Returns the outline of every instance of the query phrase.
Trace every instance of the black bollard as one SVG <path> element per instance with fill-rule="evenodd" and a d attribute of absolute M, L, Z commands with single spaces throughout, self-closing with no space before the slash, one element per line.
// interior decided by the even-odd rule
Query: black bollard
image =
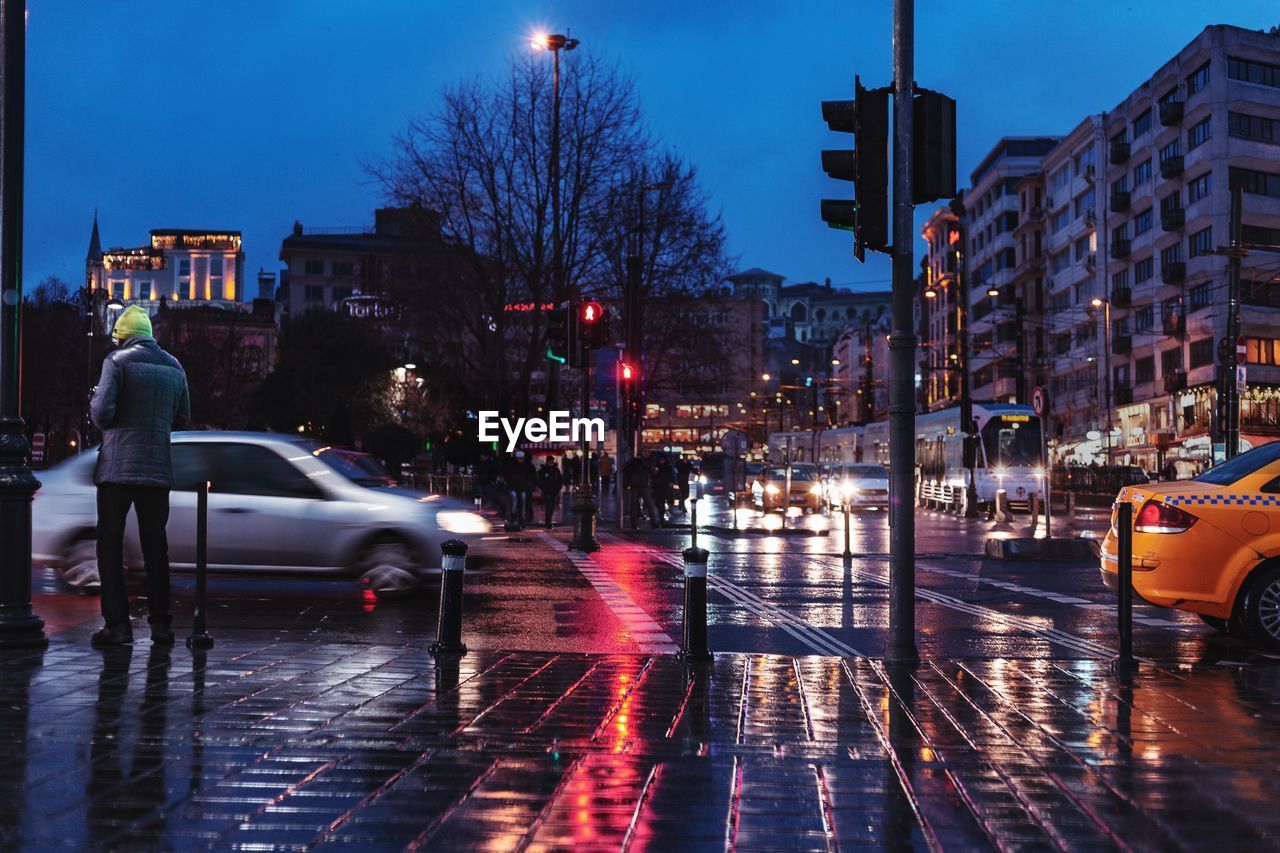
<path fill-rule="evenodd" d="M 730 492 L 729 495 L 731 514 L 731 522 L 733 532 L 738 532 L 738 518 L 737 514 L 738 510 L 738 500 L 736 492 Z"/>
<path fill-rule="evenodd" d="M 844 541 L 843 558 L 846 564 L 851 563 L 852 557 L 850 538 L 850 507 L 847 499 L 842 503 L 843 515 L 843 525 Z"/>
<path fill-rule="evenodd" d="M 1133 601 L 1132 578 L 1132 523 L 1133 505 L 1127 501 L 1121 501 L 1117 508 L 1118 612 L 1119 652 L 1113 663 L 1116 670 L 1129 670 L 1135 665 L 1132 640 L 1132 607 Z"/>
<path fill-rule="evenodd" d="M 467 546 L 464 542 L 455 539 L 443 542 L 441 546 L 442 555 L 441 591 L 436 641 L 430 645 L 429 650 L 432 655 L 465 654 L 468 650 L 461 640 L 464 571 Z"/>
<path fill-rule="evenodd" d="M 698 525 L 697 520 L 697 513 L 698 501 L 695 499 L 691 501 L 690 517 L 691 535 L 691 547 L 697 548 Z"/>
<path fill-rule="evenodd" d="M 707 641 L 707 565 L 709 552 L 704 548 L 690 547 L 682 552 L 684 563 L 684 600 L 682 657 L 687 661 L 700 662 L 712 660 Z"/>
<path fill-rule="evenodd" d="M 186 639 L 186 645 L 192 649 L 208 649 L 214 645 L 214 639 L 207 633 L 207 536 L 209 481 L 205 481 L 199 486 L 197 494 L 196 543 L 196 582 L 192 634 Z"/>

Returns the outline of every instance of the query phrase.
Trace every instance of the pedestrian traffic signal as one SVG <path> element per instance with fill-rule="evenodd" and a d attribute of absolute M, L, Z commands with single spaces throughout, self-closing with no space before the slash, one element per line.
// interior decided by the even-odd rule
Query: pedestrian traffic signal
<path fill-rule="evenodd" d="M 603 348 L 608 345 L 609 319 L 607 311 L 598 301 L 586 301 L 579 305 L 577 314 L 578 320 L 578 339 L 581 350 L 585 352 Z"/>
<path fill-rule="evenodd" d="M 619 377 L 621 382 L 625 385 L 631 383 L 635 377 L 635 370 L 630 364 L 623 362 L 619 364 Z"/>
<path fill-rule="evenodd" d="M 555 307 L 548 312 L 546 338 L 547 345 L 546 354 L 547 358 L 561 364 L 567 364 L 571 353 L 570 340 L 570 312 L 567 306 Z"/>
<path fill-rule="evenodd" d="M 821 216 L 830 227 L 854 232 L 854 256 L 862 262 L 867 248 L 887 253 L 891 251 L 888 227 L 888 88 L 869 90 L 863 88 L 859 78 L 855 76 L 855 99 L 822 102 L 822 116 L 832 131 L 855 134 L 855 150 L 823 150 L 821 156 L 823 169 L 833 179 L 853 182 L 853 200 L 822 199 Z"/>

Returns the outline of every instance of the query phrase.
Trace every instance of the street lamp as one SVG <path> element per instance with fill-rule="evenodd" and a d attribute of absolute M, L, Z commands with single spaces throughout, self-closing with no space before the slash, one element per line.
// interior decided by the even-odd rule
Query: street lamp
<path fill-rule="evenodd" d="M 1112 407 L 1111 371 L 1110 367 L 1111 333 L 1110 300 L 1095 296 L 1091 301 L 1093 308 L 1104 308 L 1104 351 L 1103 358 L 1105 379 L 1106 429 L 1105 442 L 1104 446 L 1106 451 L 1106 464 L 1111 464 L 1111 433 L 1113 428 Z"/>
<path fill-rule="evenodd" d="M 580 44 L 579 40 L 560 34 L 537 33 L 532 37 L 531 46 L 535 49 L 551 51 L 553 58 L 553 102 L 550 174 L 552 213 L 553 268 L 552 273 L 553 292 L 557 301 L 563 298 L 563 255 L 560 222 L 560 50 L 573 50 Z M 548 407 L 557 405 L 559 396 L 559 372 L 557 363 L 552 362 L 548 385 Z M 583 412 L 585 418 L 589 413 Z"/>

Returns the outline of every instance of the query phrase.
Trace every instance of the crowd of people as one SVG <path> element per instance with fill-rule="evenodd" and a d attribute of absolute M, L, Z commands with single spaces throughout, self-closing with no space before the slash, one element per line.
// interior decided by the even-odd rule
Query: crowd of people
<path fill-rule="evenodd" d="M 564 490 L 579 486 L 583 473 L 582 456 L 546 457 L 540 466 L 522 449 L 512 454 L 498 457 L 484 451 L 473 470 L 478 498 L 482 506 L 496 509 L 503 514 L 506 530 L 519 530 L 534 523 L 536 502 L 543 505 L 542 525 L 549 530 L 554 524 Z M 689 482 L 696 469 L 683 457 L 672 458 L 663 453 L 633 456 L 620 474 L 627 497 L 627 511 L 634 529 L 643 517 L 653 528 L 667 525 L 672 513 L 684 514 L 689 494 Z M 604 496 L 620 486 L 613 459 L 608 453 L 596 452 L 587 457 L 587 475 L 594 488 Z"/>

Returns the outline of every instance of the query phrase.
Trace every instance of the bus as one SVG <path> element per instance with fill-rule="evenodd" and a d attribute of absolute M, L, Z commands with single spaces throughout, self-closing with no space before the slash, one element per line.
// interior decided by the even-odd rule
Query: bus
<path fill-rule="evenodd" d="M 1028 505 L 1033 494 L 1043 494 L 1045 470 L 1043 466 L 1040 418 L 1026 404 L 974 403 L 972 409 L 978 437 L 971 460 L 966 460 L 959 406 L 916 416 L 915 450 L 917 490 L 916 498 L 920 503 L 945 508 L 960 506 L 972 467 L 977 498 L 980 505 L 993 504 L 997 490 L 1004 489 L 1011 505 Z M 889 422 L 881 421 L 866 425 L 863 431 L 863 461 L 889 465 Z"/>

